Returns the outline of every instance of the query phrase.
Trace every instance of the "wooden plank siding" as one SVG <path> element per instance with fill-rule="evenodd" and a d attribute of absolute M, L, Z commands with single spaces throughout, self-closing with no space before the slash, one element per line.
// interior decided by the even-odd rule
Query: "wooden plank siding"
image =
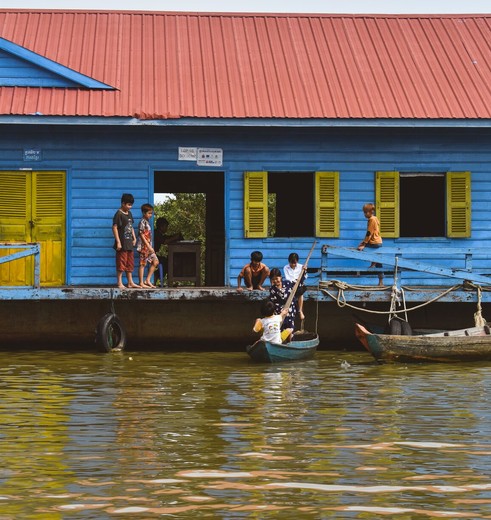
<path fill-rule="evenodd" d="M 475 128 L 434 129 L 358 128 L 346 129 L 324 128 L 287 128 L 217 127 L 201 128 L 61 126 L 35 125 L 28 126 L 2 125 L 0 129 L 0 170 L 31 168 L 35 170 L 67 170 L 67 281 L 69 285 L 115 285 L 113 240 L 111 228 L 113 214 L 119 206 L 122 192 L 132 192 L 135 198 L 133 213 L 136 222 L 140 217 L 140 205 L 153 199 L 153 171 L 224 171 L 226 252 L 225 283 L 234 286 L 239 271 L 249 259 L 250 252 L 257 249 L 263 251 L 265 263 L 271 267 L 284 267 L 290 252 L 296 251 L 304 260 L 315 237 L 244 238 L 244 171 L 294 172 L 340 171 L 340 238 L 319 239 L 309 266 L 320 267 L 320 248 L 325 243 L 346 247 L 356 247 L 365 234 L 366 222 L 361 209 L 364 203 L 375 201 L 375 171 L 426 172 L 471 171 L 472 183 L 472 233 L 470 239 L 426 238 L 384 239 L 384 247 L 397 247 L 427 251 L 433 247 L 462 247 L 474 249 L 473 269 L 489 268 L 488 258 L 479 259 L 479 247 L 489 247 L 491 220 L 491 129 Z M 224 165 L 218 168 L 198 167 L 194 162 L 178 161 L 178 146 L 223 148 Z M 42 160 L 38 162 L 23 162 L 22 149 L 34 146 L 42 150 Z M 428 278 L 419 273 L 406 273 L 404 283 L 419 284 L 431 283 Z M 444 259 L 445 267 L 463 267 L 463 258 Z M 338 258 L 335 265 L 350 266 L 356 261 Z M 425 256 L 425 262 L 443 263 L 436 252 L 434 258 Z M 292 200 L 291 218 L 303 218 L 294 210 L 296 201 Z M 374 284 L 371 278 L 355 282 Z M 441 278 L 440 283 L 451 285 L 451 280 Z"/>

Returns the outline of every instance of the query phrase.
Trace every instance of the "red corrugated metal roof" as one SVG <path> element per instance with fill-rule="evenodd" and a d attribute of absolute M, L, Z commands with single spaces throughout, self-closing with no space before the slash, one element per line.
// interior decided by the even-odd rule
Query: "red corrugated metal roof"
<path fill-rule="evenodd" d="M 22 10 L 0 9 L 0 36 L 85 75 L 115 87 L 116 91 L 21 87 L 0 87 L 0 114 L 7 115 L 106 116 L 136 117 L 140 119 L 193 118 L 421 118 L 477 119 L 491 117 L 491 15 L 331 15 L 119 12 Z"/>

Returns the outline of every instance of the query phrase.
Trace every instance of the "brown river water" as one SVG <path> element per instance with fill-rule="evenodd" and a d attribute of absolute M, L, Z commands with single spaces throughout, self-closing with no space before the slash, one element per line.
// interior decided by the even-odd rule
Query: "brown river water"
<path fill-rule="evenodd" d="M 319 351 L 313 361 L 276 365 L 253 364 L 244 352 L 124 352 L 116 355 L 87 351 L 1 351 L 0 356 L 0 520 L 11 519 L 203 518 L 224 519 L 366 519 L 491 518 L 491 364 L 443 365 L 378 365 L 364 352 Z"/>

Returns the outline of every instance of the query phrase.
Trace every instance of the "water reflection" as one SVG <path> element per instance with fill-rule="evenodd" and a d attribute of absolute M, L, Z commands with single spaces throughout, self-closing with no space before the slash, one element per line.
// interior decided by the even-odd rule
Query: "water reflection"
<path fill-rule="evenodd" d="M 0 360 L 0 518 L 85 518 L 104 519 L 117 515 L 144 518 L 173 515 L 183 518 L 378 518 L 383 515 L 398 518 L 489 518 L 491 514 L 491 417 L 488 388 L 491 382 L 491 365 L 377 365 L 364 353 L 319 352 L 311 362 L 273 366 L 253 364 L 243 353 L 184 353 L 134 352 L 115 355 L 40 351 L 15 353 L 3 351 Z"/>

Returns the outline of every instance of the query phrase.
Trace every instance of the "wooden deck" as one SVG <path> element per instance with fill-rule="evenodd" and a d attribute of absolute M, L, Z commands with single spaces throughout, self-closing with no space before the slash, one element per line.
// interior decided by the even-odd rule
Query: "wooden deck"
<path fill-rule="evenodd" d="M 257 302 L 267 297 L 270 291 L 248 291 L 238 292 L 235 287 L 187 287 L 144 289 L 129 289 L 123 290 L 111 287 L 87 287 L 62 286 L 58 287 L 0 287 L 0 301 L 57 301 L 61 300 L 140 301 L 229 301 L 250 301 Z M 308 301 L 330 302 L 340 298 L 349 302 L 358 302 L 371 303 L 390 302 L 392 293 L 391 280 L 387 278 L 387 284 L 382 290 L 377 286 L 378 280 L 372 268 L 367 274 L 371 275 L 373 285 L 345 286 L 342 280 L 333 280 L 316 285 L 310 284 L 303 298 Z M 405 288 L 404 295 L 407 302 L 424 302 L 438 298 L 439 303 L 453 303 L 457 302 L 466 303 L 478 301 L 478 292 L 474 287 L 461 284 L 456 289 L 444 294 L 453 286 L 414 286 Z M 491 291 L 483 287 L 480 300 L 484 303 L 491 303 Z"/>

